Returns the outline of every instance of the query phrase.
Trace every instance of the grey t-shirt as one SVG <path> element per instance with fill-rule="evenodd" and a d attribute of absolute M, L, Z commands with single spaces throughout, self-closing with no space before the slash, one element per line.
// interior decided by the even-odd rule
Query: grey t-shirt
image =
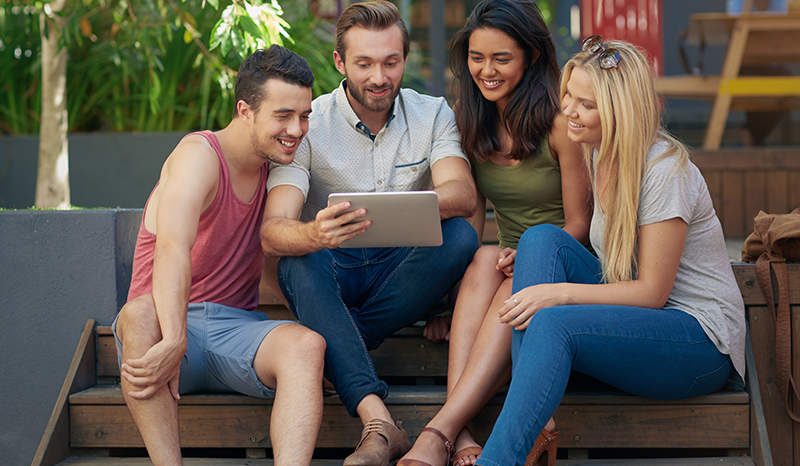
<path fill-rule="evenodd" d="M 646 225 L 679 217 L 687 223 L 686 239 L 672 291 L 664 307 L 682 310 L 695 317 L 721 353 L 730 355 L 735 368 L 743 382 L 745 371 L 745 344 L 746 328 L 743 300 L 733 274 L 724 241 L 722 229 L 714 209 L 704 178 L 696 166 L 689 161 L 684 171 L 676 170 L 676 156 L 666 156 L 652 163 L 653 159 L 667 150 L 668 146 L 665 141 L 652 146 L 647 156 L 648 165 L 641 191 L 638 226 Z M 591 222 L 590 241 L 598 256 L 602 258 L 603 249 L 604 214 L 595 199 L 594 215 Z"/>

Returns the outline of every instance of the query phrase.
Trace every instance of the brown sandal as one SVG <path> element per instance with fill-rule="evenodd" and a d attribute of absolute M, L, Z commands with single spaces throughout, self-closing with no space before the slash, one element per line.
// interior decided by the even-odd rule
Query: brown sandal
<path fill-rule="evenodd" d="M 447 460 L 446 464 L 450 464 L 450 461 L 454 446 L 447 438 L 446 436 L 436 429 L 431 427 L 425 427 L 421 432 L 429 432 L 433 433 L 437 435 L 443 440 L 445 449 L 447 453 Z M 419 460 L 413 459 L 401 459 L 395 466 L 433 466 L 428 463 Z"/>
<path fill-rule="evenodd" d="M 462 466 L 459 463 L 463 462 L 464 459 L 471 456 L 479 457 L 482 452 L 483 448 L 479 446 L 470 446 L 462 449 L 455 453 L 452 460 L 451 465 L 456 466 Z"/>
<path fill-rule="evenodd" d="M 537 438 L 533 447 L 526 459 L 525 466 L 555 466 L 559 431 L 550 432 L 543 430 Z"/>

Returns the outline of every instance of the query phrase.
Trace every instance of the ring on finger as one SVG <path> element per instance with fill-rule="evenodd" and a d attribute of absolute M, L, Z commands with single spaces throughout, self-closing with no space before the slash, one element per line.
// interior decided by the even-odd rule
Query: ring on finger
<path fill-rule="evenodd" d="M 518 305 L 520 304 L 518 300 L 516 298 L 512 297 L 512 301 L 516 304 L 514 305 Z"/>

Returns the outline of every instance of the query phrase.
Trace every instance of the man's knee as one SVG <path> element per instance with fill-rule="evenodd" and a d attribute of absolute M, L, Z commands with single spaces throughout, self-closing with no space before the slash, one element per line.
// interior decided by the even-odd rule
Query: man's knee
<path fill-rule="evenodd" d="M 256 362 L 264 365 L 257 368 L 257 372 L 265 371 L 269 373 L 274 373 L 275 378 L 279 378 L 282 373 L 294 372 L 299 370 L 317 372 L 321 376 L 323 367 L 326 347 L 325 339 L 317 333 L 301 325 L 293 324 L 284 324 L 272 330 L 267 336 L 256 358 Z"/>
<path fill-rule="evenodd" d="M 324 360 L 326 345 L 325 339 L 318 333 L 306 327 L 298 325 L 297 334 L 293 339 L 293 342 L 287 350 L 300 359 L 306 360 L 310 363 L 317 363 L 322 364 Z"/>
<path fill-rule="evenodd" d="M 277 281 L 280 287 L 287 299 L 291 299 L 290 295 L 294 288 L 303 289 L 311 284 L 318 283 L 327 276 L 332 276 L 332 259 L 329 250 L 323 250 L 302 256 L 290 257 L 281 257 L 277 264 Z"/>
<path fill-rule="evenodd" d="M 156 339 L 160 338 L 160 327 L 152 295 L 147 294 L 134 299 L 126 303 L 121 310 L 117 319 L 116 332 L 122 342 L 125 338 L 132 339 L 144 338 L 149 339 Z"/>
<path fill-rule="evenodd" d="M 450 266 L 460 270 L 459 275 L 462 274 L 473 258 L 473 256 L 480 246 L 477 235 L 473 227 L 464 219 L 460 217 L 456 217 L 447 220 L 442 224 L 444 241 L 442 248 L 450 259 Z"/>
<path fill-rule="evenodd" d="M 461 248 L 469 253 L 470 257 L 477 250 L 480 245 L 476 231 L 468 221 L 461 217 L 456 217 L 445 220 L 442 224 L 444 240 L 446 244 L 450 243 L 451 246 Z"/>

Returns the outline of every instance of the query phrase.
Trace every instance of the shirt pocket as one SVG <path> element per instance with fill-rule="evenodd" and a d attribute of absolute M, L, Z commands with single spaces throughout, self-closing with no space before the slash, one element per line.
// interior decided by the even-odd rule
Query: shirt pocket
<path fill-rule="evenodd" d="M 393 177 L 391 184 L 392 191 L 411 191 L 428 190 L 433 188 L 428 156 L 417 160 L 404 161 L 394 166 Z"/>

